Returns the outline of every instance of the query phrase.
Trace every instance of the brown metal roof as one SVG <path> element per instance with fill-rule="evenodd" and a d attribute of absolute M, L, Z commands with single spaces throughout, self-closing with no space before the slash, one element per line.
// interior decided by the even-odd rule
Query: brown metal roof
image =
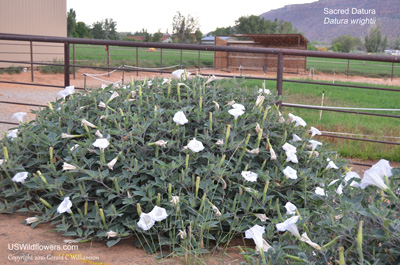
<path fill-rule="evenodd" d="M 248 38 L 252 39 L 255 43 L 278 46 L 285 45 L 297 46 L 298 45 L 305 45 L 309 43 L 309 42 L 303 35 L 299 34 L 236 34 L 232 35 L 229 35 L 233 37 Z"/>

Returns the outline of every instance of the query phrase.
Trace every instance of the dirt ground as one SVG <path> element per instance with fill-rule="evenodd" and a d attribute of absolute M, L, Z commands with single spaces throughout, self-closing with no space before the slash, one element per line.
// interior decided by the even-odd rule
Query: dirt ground
<path fill-rule="evenodd" d="M 179 259 L 156 260 L 154 255 L 148 255 L 142 250 L 135 247 L 132 239 L 126 240 L 111 248 L 100 242 L 93 242 L 77 244 L 64 244 L 65 237 L 51 231 L 52 227 L 48 224 L 40 224 L 34 229 L 24 225 L 24 219 L 33 215 L 11 214 L 0 214 L 0 264 L 28 263 L 33 264 L 153 264 L 183 264 Z M 4 104 L 3 101 L 10 102 L 36 104 L 44 105 L 56 99 L 57 93 L 63 88 L 54 88 L 0 83 L 0 121 L 15 122 L 11 118 L 12 114 L 19 111 L 27 112 L 34 107 L 30 107 L 14 104 Z M 200 264 L 239 264 L 242 259 L 236 247 L 230 247 L 225 253 L 205 256 Z M 367 82 L 376 84 L 399 85 L 400 80 L 393 81 L 375 78 L 353 77 L 348 78 L 344 75 L 326 76 L 324 77 L 314 76 L 314 79 L 342 81 Z M 64 86 L 63 74 L 56 74 L 52 75 L 35 72 L 34 77 L 36 83 Z M 104 76 L 86 77 L 86 86 L 91 87 L 100 87 L 102 83 L 120 81 L 123 75 L 114 73 L 110 77 Z M 31 76 L 30 72 L 13 75 L 0 74 L 0 81 L 13 81 L 25 83 L 31 83 Z M 159 76 L 169 78 L 169 74 L 142 73 L 137 74 L 133 72 L 124 76 L 125 82 L 129 82 L 131 78 L 135 80 Z M 100 72 L 82 69 L 76 75 L 76 79 L 71 78 L 71 85 L 78 87 L 83 87 L 85 82 L 84 73 L 100 74 Z M 0 124 L 0 132 L 5 132 L 15 125 Z M 369 167 L 353 166 L 353 170 L 361 173 Z M 283 78 L 304 78 L 307 76 L 289 75 Z M 29 250 L 16 249 L 22 244 L 26 244 Z M 355 159 L 352 161 L 372 164 L 377 161 L 359 161 Z M 262 76 L 258 73 L 244 72 L 245 75 Z M 209 70 L 200 72 L 203 74 L 211 74 L 216 72 Z M 240 75 L 239 71 L 235 73 L 219 72 L 223 74 L 233 74 Z M 28 119 L 34 119 L 34 114 L 28 114 Z M 392 166 L 399 167 L 400 163 L 392 163 Z M 268 73 L 267 77 L 275 77 Z M 45 250 L 45 248 L 53 248 L 53 250 Z"/>

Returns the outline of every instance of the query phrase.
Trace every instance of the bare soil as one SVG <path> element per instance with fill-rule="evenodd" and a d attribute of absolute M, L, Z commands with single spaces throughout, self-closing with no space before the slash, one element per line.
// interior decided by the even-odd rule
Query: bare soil
<path fill-rule="evenodd" d="M 34 229 L 23 224 L 25 219 L 34 215 L 12 214 L 0 214 L 0 264 L 28 263 L 33 264 L 153 264 L 184 264 L 184 260 L 179 258 L 162 260 L 157 260 L 155 255 L 148 255 L 141 249 L 134 247 L 134 239 L 128 239 L 121 242 L 112 248 L 108 248 L 104 242 L 92 242 L 76 244 L 64 244 L 66 237 L 51 231 L 53 229 L 50 224 L 40 224 Z M 11 118 L 12 114 L 19 111 L 28 112 L 36 107 L 30 107 L 14 104 L 5 104 L 1 101 L 36 104 L 44 105 L 56 99 L 57 93 L 63 88 L 56 88 L 0 83 L 0 117 L 0 121 L 15 122 Z M 237 248 L 233 246 L 222 253 L 203 256 L 202 261 L 190 260 L 198 264 L 239 264 L 242 259 Z M 35 83 L 63 86 L 64 74 L 43 74 L 35 71 L 34 78 Z M 400 80 L 391 81 L 382 79 L 359 77 L 335 75 L 335 80 L 359 82 L 369 82 L 377 84 L 399 84 Z M 109 76 L 95 76 L 106 81 L 98 80 L 91 77 L 86 77 L 86 86 L 91 87 L 100 87 L 104 81 L 115 82 L 122 80 L 122 75 L 114 73 Z M 0 74 L 0 80 L 27 83 L 31 82 L 30 72 L 12 75 L 6 74 Z M 132 78 L 136 80 L 158 76 L 170 78 L 169 74 L 142 73 L 136 74 L 136 72 L 124 75 L 125 82 L 129 82 Z M 83 73 L 99 74 L 100 72 L 82 69 L 75 75 L 75 79 L 71 78 L 71 85 L 83 88 L 85 80 Z M 16 125 L 10 125 L 0 124 L 0 132 L 4 132 Z M 353 170 L 361 173 L 369 167 L 353 166 Z M 264 76 L 254 72 L 244 72 L 243 75 Z M 217 73 L 213 70 L 201 71 L 202 74 L 210 74 Z M 224 74 L 240 75 L 240 72 L 218 72 Z M 27 249 L 17 249 L 18 244 L 26 244 Z M 377 161 L 359 161 L 355 159 L 352 161 L 372 164 Z M 293 75 L 285 75 L 285 78 L 298 78 L 303 76 Z M 332 80 L 334 76 L 328 76 L 323 80 Z M 34 119 L 34 115 L 30 113 L 27 119 Z M 391 163 L 394 167 L 399 167 L 400 163 Z M 274 77 L 269 73 L 266 77 Z M 253 244 L 248 240 L 246 244 Z M 314 79 L 323 78 L 314 76 Z"/>

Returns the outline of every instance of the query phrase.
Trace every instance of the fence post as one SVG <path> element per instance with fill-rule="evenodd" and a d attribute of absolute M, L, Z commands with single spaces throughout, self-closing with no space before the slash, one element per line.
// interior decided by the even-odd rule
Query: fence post
<path fill-rule="evenodd" d="M 180 59 L 180 69 L 182 69 L 182 58 L 183 54 L 182 56 L 183 51 L 181 48 Z"/>
<path fill-rule="evenodd" d="M 75 65 L 75 42 L 73 45 L 73 65 Z M 76 79 L 75 68 L 75 66 L 73 66 L 73 75 L 74 81 Z"/>
<path fill-rule="evenodd" d="M 349 71 L 350 61 L 348 58 L 347 72 L 347 79 L 349 76 Z"/>
<path fill-rule="evenodd" d="M 110 56 L 109 45 L 106 45 L 107 57 L 107 62 L 108 70 L 107 68 L 108 74 L 108 78 L 110 75 Z"/>
<path fill-rule="evenodd" d="M 67 42 L 64 42 L 64 85 L 65 87 L 70 86 L 70 53 L 69 42 L 65 41 Z"/>
<path fill-rule="evenodd" d="M 392 70 L 391 77 L 391 81 L 393 81 L 394 75 L 394 61 L 392 64 Z"/>
<path fill-rule="evenodd" d="M 125 65 L 122 65 L 122 86 L 124 86 L 124 74 L 125 70 L 124 72 Z"/>
<path fill-rule="evenodd" d="M 200 49 L 198 52 L 198 70 L 200 73 Z"/>
<path fill-rule="evenodd" d="M 163 65 L 163 57 L 162 59 L 163 55 L 163 50 L 164 49 L 160 48 L 160 67 L 162 71 Z"/>
<path fill-rule="evenodd" d="M 278 96 L 280 99 L 278 103 L 279 108 L 283 107 L 282 106 L 282 99 L 281 101 L 282 94 L 283 72 L 283 67 L 284 65 L 283 60 L 283 56 L 282 52 L 279 52 L 278 54 L 277 67 L 277 90 Z"/>
<path fill-rule="evenodd" d="M 139 64 L 138 59 L 138 47 L 136 47 L 136 61 L 137 75 L 138 76 L 139 69 L 139 65 L 138 62 Z"/>
<path fill-rule="evenodd" d="M 34 72 L 33 65 L 33 48 L 32 41 L 30 41 L 30 53 L 31 69 L 31 82 L 34 82 L 34 74 L 33 70 Z"/>

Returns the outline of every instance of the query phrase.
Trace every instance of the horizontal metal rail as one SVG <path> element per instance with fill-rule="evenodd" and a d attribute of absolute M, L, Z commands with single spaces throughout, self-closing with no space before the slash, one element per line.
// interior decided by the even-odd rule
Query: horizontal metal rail
<path fill-rule="evenodd" d="M 46 107 L 48 106 L 40 104 L 26 103 L 15 102 L 9 101 L 0 101 L 0 103 L 10 104 L 15 105 L 33 106 L 34 107 Z"/>
<path fill-rule="evenodd" d="M 65 88 L 65 86 L 57 85 L 40 84 L 36 83 L 32 83 L 18 82 L 4 81 L 0 80 L 0 84 L 1 83 L 15 84 L 22 85 L 37 86 L 46 87 L 61 88 Z M 81 87 L 75 87 L 75 89 L 81 90 L 85 90 L 85 88 Z"/>
<path fill-rule="evenodd" d="M 354 111 L 335 109 L 327 108 L 323 107 L 319 107 L 307 106 L 289 103 L 282 103 L 282 106 L 298 108 L 310 109 L 319 110 L 329 111 L 346 113 L 353 114 L 357 114 L 375 116 L 385 117 L 396 118 L 400 118 L 400 116 L 398 115 L 384 114 L 365 112 Z"/>
<path fill-rule="evenodd" d="M 168 43 L 133 42 L 127 41 L 105 40 L 72 38 L 58 37 L 11 34 L 0 34 L 0 39 L 5 40 L 24 41 L 43 42 L 64 43 L 79 44 L 120 46 L 121 47 L 133 47 L 156 48 L 176 49 L 183 50 L 211 51 L 232 52 L 242 52 L 268 54 L 276 54 L 304 56 L 311 57 L 334 58 L 375 61 L 400 63 L 400 56 L 390 56 L 372 55 L 354 54 L 340 53 L 324 52 L 304 50 L 285 49 L 275 48 L 243 47 L 237 47 L 217 45 L 180 44 Z"/>
<path fill-rule="evenodd" d="M 298 80 L 293 80 L 285 79 L 282 81 L 290 83 L 300 83 L 304 84 L 321 85 L 329 86 L 342 87 L 347 87 L 364 89 L 383 90 L 387 91 L 400 92 L 400 89 L 390 88 L 374 87 L 366 86 L 352 85 L 340 84 L 334 83 L 336 84 L 331 83 L 321 82 L 317 82 Z"/>
<path fill-rule="evenodd" d="M 338 138 L 342 139 L 351 140 L 363 141 L 377 143 L 387 144 L 396 145 L 400 145 L 400 142 L 390 142 L 386 141 L 376 140 L 361 138 L 357 138 L 345 136 L 331 135 L 327 134 L 323 134 L 319 136 L 327 137 Z"/>

